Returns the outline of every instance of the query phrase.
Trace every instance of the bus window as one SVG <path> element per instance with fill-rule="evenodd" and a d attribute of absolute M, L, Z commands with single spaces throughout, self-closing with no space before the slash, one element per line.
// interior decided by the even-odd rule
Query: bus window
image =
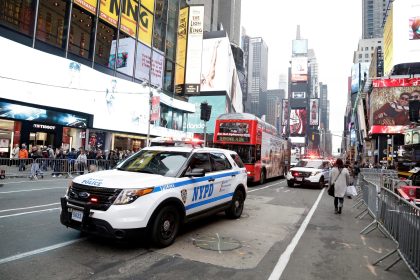
<path fill-rule="evenodd" d="M 260 161 L 261 159 L 261 145 L 257 145 L 256 148 L 256 161 Z"/>

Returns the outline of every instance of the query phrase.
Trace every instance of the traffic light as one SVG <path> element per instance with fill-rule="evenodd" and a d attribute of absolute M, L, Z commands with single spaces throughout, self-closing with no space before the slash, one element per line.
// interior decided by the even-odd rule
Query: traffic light
<path fill-rule="evenodd" d="M 212 106 L 207 103 L 208 102 L 202 102 L 200 106 L 201 111 L 200 114 L 200 119 L 205 121 L 209 121 L 211 114 L 211 112 Z"/>

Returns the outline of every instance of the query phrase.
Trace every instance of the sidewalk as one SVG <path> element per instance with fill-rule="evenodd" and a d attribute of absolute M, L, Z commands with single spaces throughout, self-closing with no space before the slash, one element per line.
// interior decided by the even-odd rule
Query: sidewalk
<path fill-rule="evenodd" d="M 395 280 L 399 279 L 410 280 L 415 278 L 402 260 L 388 271 L 384 269 L 397 259 L 397 254 L 393 255 L 375 266 L 371 264 L 387 253 L 393 251 L 396 247 L 395 243 L 385 237 L 379 230 L 375 230 L 366 235 L 361 235 L 360 231 L 370 224 L 373 220 L 368 214 L 361 220 L 353 218 L 365 208 L 356 209 L 351 207 L 356 202 L 352 199 L 345 199 L 342 215 L 334 214 L 333 198 L 329 196 L 325 190 L 322 198 L 307 228 L 293 254 L 281 278 L 282 280 L 331 279 L 360 279 L 367 280 L 374 279 Z"/>

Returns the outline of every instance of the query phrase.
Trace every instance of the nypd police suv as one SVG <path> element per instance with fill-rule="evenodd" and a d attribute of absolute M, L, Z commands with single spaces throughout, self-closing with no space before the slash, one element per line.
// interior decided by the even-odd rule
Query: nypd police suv
<path fill-rule="evenodd" d="M 147 233 L 156 246 L 164 247 L 173 243 L 181 224 L 203 216 L 224 211 L 229 218 L 239 218 L 242 213 L 247 192 L 247 175 L 246 170 L 240 158 L 235 152 L 222 149 L 207 148 L 155 146 L 143 149 L 119 164 L 115 169 L 91 173 L 79 176 L 71 181 L 66 193 L 61 199 L 62 209 L 60 219 L 63 225 L 85 232 L 116 238 L 122 238 L 131 236 L 141 230 Z"/>

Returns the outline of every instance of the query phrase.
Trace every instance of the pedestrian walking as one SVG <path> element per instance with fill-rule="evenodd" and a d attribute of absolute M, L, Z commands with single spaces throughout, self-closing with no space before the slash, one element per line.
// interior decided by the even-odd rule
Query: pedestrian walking
<path fill-rule="evenodd" d="M 22 146 L 20 150 L 19 151 L 19 171 L 24 171 L 26 170 L 26 166 L 29 154 L 27 149 L 26 148 L 26 144 L 22 144 Z"/>
<path fill-rule="evenodd" d="M 43 174 L 39 166 L 39 162 L 36 160 L 43 157 L 37 146 L 33 146 L 31 150 L 30 156 L 29 156 L 32 160 L 30 176 L 31 181 L 32 180 L 36 180 L 40 177 L 43 178 Z"/>
<path fill-rule="evenodd" d="M 343 162 L 341 159 L 337 159 L 335 164 L 332 170 L 331 175 L 330 185 L 334 183 L 334 201 L 335 213 L 337 214 L 341 214 L 343 206 L 344 198 L 346 190 L 347 187 L 350 182 L 350 177 L 349 172 L 347 168 L 346 169 Z"/>
<path fill-rule="evenodd" d="M 77 158 L 76 160 L 76 164 L 78 169 L 79 174 L 82 175 L 84 174 L 85 169 L 87 165 L 87 157 L 84 149 L 80 149 L 80 153 Z"/>

